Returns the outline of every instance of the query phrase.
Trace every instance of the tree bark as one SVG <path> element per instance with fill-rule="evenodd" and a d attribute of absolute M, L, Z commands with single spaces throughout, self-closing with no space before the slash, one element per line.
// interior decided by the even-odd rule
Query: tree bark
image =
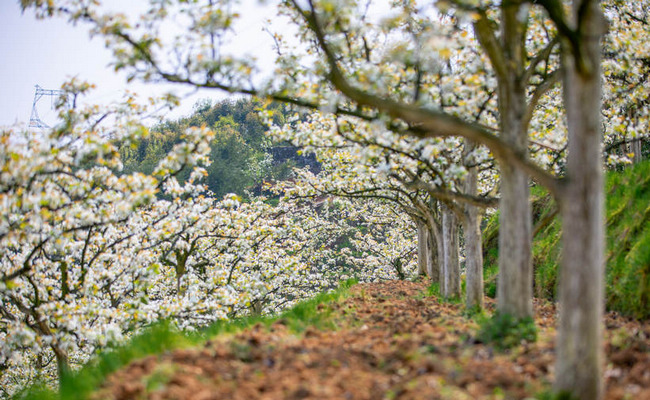
<path fill-rule="evenodd" d="M 58 346 L 58 344 L 51 344 L 50 346 L 54 353 L 57 364 L 57 368 L 59 383 L 60 385 L 64 376 L 66 376 L 70 371 L 70 367 L 67 352 L 63 349 Z"/>
<path fill-rule="evenodd" d="M 418 266 L 417 273 L 419 277 L 423 277 L 427 276 L 428 258 L 429 258 L 428 251 L 428 241 L 427 228 L 425 223 L 419 220 L 416 222 L 417 226 L 417 239 L 418 243 L 417 252 Z"/>
<path fill-rule="evenodd" d="M 442 211 L 443 260 L 443 272 L 441 282 L 441 295 L 446 298 L 461 297 L 460 273 L 458 239 L 458 221 L 454 212 L 445 205 L 441 205 Z"/>
<path fill-rule="evenodd" d="M 510 2 L 501 6 L 501 31 L 498 40 L 485 16 L 475 22 L 475 31 L 478 39 L 489 58 L 497 76 L 498 84 L 498 100 L 500 129 L 503 142 L 515 153 L 526 159 L 528 154 L 527 117 L 528 106 L 526 88 L 526 32 L 530 5 L 523 2 Z M 497 307 L 499 311 L 520 318 L 532 316 L 532 260 L 531 256 L 532 238 L 532 217 L 529 202 L 529 180 L 526 172 L 512 163 L 501 162 L 501 186 L 499 244 L 499 276 L 497 284 Z"/>
<path fill-rule="evenodd" d="M 637 164 L 642 161 L 642 144 L 641 140 L 637 138 L 628 143 L 628 153 L 632 153 L 633 154 L 632 161 L 633 164 Z"/>
<path fill-rule="evenodd" d="M 439 272 L 438 281 L 441 295 L 443 292 L 443 287 L 445 283 L 447 273 L 445 259 L 445 242 L 443 225 L 442 218 L 442 214 L 440 216 L 440 223 L 432 228 L 432 232 L 434 233 L 438 258 L 438 270 Z M 440 207 L 441 209 L 444 207 L 441 203 Z"/>
<path fill-rule="evenodd" d="M 517 318 L 533 317 L 532 301 L 533 294 L 531 249 L 532 243 L 532 218 L 529 197 L 528 177 L 525 173 L 510 166 L 501 165 L 502 176 L 501 189 L 499 240 L 499 274 L 497 284 L 497 307 L 499 312 L 509 314 Z"/>
<path fill-rule="evenodd" d="M 567 182 L 561 193 L 560 206 L 563 223 L 563 252 L 559 284 L 560 315 L 557 342 L 557 352 L 555 388 L 559 391 L 568 391 L 581 400 L 603 399 L 603 365 L 602 320 L 604 305 L 603 287 L 604 273 L 604 196 L 601 151 L 602 132 L 600 116 L 601 92 L 600 40 L 606 23 L 598 1 L 574 1 L 573 13 L 580 16 L 580 27 L 577 31 L 578 45 L 567 42 L 563 44 L 564 93 L 569 135 L 567 167 Z"/>
<path fill-rule="evenodd" d="M 482 239 L 480 227 L 481 214 L 479 208 L 471 205 L 466 205 L 464 212 L 464 227 L 466 258 L 466 307 L 483 309 L 483 268 Z M 478 181 L 478 174 L 477 167 L 468 168 L 465 184 L 465 193 L 474 196 L 477 194 Z M 465 143 L 465 157 L 466 159 L 474 148 L 473 144 Z"/>
<path fill-rule="evenodd" d="M 509 314 L 517 318 L 529 317 L 533 315 L 532 302 L 532 259 L 531 255 L 532 239 L 532 215 L 529 200 L 529 177 L 524 171 L 511 165 L 501 164 L 501 185 L 499 255 L 499 273 L 497 295 L 498 311 Z M 520 154 L 528 155 L 527 129 L 525 122 L 527 108 L 526 83 L 521 80 L 524 70 L 524 59 L 526 22 L 522 22 L 520 15 L 528 5 L 515 5 L 502 6 L 502 26 L 501 39 L 508 67 L 506 75 L 502 77 L 499 86 L 499 106 L 501 130 L 504 141 Z"/>
<path fill-rule="evenodd" d="M 428 227 L 428 232 L 427 236 L 428 240 L 427 265 L 427 272 L 432 282 L 440 283 L 440 264 L 439 262 L 440 258 L 437 244 L 438 240 L 435 233 L 435 227 Z"/>

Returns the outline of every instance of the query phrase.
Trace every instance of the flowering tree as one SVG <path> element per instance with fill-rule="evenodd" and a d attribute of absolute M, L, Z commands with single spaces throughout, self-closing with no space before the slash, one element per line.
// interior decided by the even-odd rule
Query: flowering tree
<path fill-rule="evenodd" d="M 138 27 L 129 25 L 125 16 L 105 16 L 95 6 L 74 0 L 46 2 L 24 0 L 23 5 L 35 5 L 42 15 L 62 12 L 77 20 L 91 21 L 97 33 L 106 34 L 116 56 L 116 67 L 127 69 L 133 78 L 162 78 L 169 81 L 266 96 L 278 100 L 367 120 L 376 120 L 405 135 L 423 138 L 459 136 L 488 148 L 501 165 L 501 203 L 499 309 L 519 317 L 531 315 L 530 212 L 528 201 L 528 175 L 547 188 L 559 199 L 565 228 L 560 297 L 563 304 L 559 339 L 558 388 L 572 390 L 582 398 L 600 398 L 601 349 L 598 324 L 602 300 L 602 179 L 600 109 L 600 43 L 605 24 L 599 0 L 573 0 L 569 9 L 559 0 L 492 2 L 440 1 L 436 7 L 407 2 L 381 17 L 354 1 L 334 1 L 283 2 L 281 11 L 297 25 L 301 45 L 292 50 L 280 42 L 277 78 L 264 83 L 250 78 L 254 67 L 253 59 L 228 56 L 219 46 L 235 15 L 223 12 L 225 0 L 191 5 L 155 2 Z M 545 128 L 534 134 L 545 138 L 546 126 L 530 124 L 543 97 L 560 79 L 563 83 L 563 107 L 566 113 L 568 148 L 565 178 L 559 179 L 531 160 L 528 153 L 529 127 Z M 449 112 L 440 107 L 444 100 L 486 71 L 487 89 L 482 97 L 463 98 L 479 109 L 492 98 L 497 102 L 495 119 L 497 130 L 471 120 L 466 114 Z M 473 54 L 458 80 L 450 86 L 439 86 L 438 71 L 456 66 L 451 44 L 470 37 L 468 26 L 473 26 L 474 43 L 459 47 Z M 175 10 L 183 14 L 189 27 L 170 43 L 157 34 Z M 628 18 L 645 27 L 643 15 L 632 8 Z M 643 65 L 643 57 L 628 57 L 629 65 Z M 174 60 L 165 57 L 169 45 L 176 49 Z M 612 14 L 625 8 L 615 3 L 607 11 Z M 459 26 L 458 37 L 446 35 Z M 613 67 L 626 69 L 625 61 Z M 555 114 L 548 120 L 557 121 L 560 116 Z M 441 22 L 439 10 L 447 14 Z M 555 67 L 561 62 L 563 74 Z"/>
<path fill-rule="evenodd" d="M 387 131 L 381 125 L 353 122 L 348 119 L 314 114 L 291 125 L 270 130 L 276 139 L 289 140 L 295 145 L 303 147 L 303 151 L 315 152 L 323 167 L 316 176 L 308 171 L 298 171 L 297 178 L 287 185 L 292 185 L 289 193 L 296 196 L 336 196 L 350 198 L 379 199 L 392 203 L 418 225 L 420 274 L 428 273 L 435 281 L 440 280 L 443 296 L 459 296 L 461 288 L 457 236 L 454 232 L 456 216 L 463 222 L 466 234 L 470 235 L 473 227 L 475 234 L 466 258 L 468 289 L 468 307 L 481 306 L 483 298 L 481 244 L 478 217 L 470 221 L 468 213 L 481 207 L 496 206 L 496 200 L 484 196 L 491 188 L 489 176 L 495 172 L 486 166 L 490 160 L 483 148 L 461 150 L 462 144 L 454 139 L 438 139 L 416 140 Z M 482 196 L 463 193 L 464 187 L 471 180 L 477 185 L 478 168 L 486 164 L 480 189 Z M 442 230 L 450 230 L 449 235 Z"/>
<path fill-rule="evenodd" d="M 603 66 L 604 82 L 603 93 L 604 111 L 603 116 L 605 132 L 606 155 L 608 164 L 612 164 L 622 159 L 622 162 L 637 161 L 642 158 L 642 143 L 648 141 L 649 121 L 647 107 L 650 94 L 644 78 L 650 73 L 650 50 L 647 45 L 650 33 L 650 4 L 644 1 L 636 2 L 604 1 L 605 14 L 609 21 L 609 32 L 604 39 L 604 55 Z"/>
<path fill-rule="evenodd" d="M 389 202 L 368 200 L 364 201 L 347 199 L 338 201 L 357 203 L 347 207 L 349 224 L 355 224 L 349 239 L 350 247 L 342 250 L 345 262 L 354 266 L 355 275 L 360 277 L 362 281 L 375 280 L 398 279 L 402 280 L 415 276 L 416 269 L 414 233 L 413 221 L 406 212 L 396 212 L 395 207 Z"/>
<path fill-rule="evenodd" d="M 98 113 L 98 108 L 63 110 L 61 124 L 51 131 L 36 133 L 24 141 L 17 131 L 2 131 L 2 219 L 0 223 L 0 338 L 0 360 L 3 397 L 38 378 L 50 382 L 86 360 L 95 350 L 118 342 L 145 325 L 163 319 L 173 320 L 182 329 L 195 329 L 210 322 L 249 313 L 272 313 L 337 284 L 345 271 L 337 260 L 358 258 L 340 255 L 335 242 L 350 229 L 329 211 L 306 202 L 282 200 L 277 206 L 268 205 L 263 197 L 244 202 L 234 194 L 217 201 L 199 182 L 208 172 L 197 164 L 207 164 L 213 132 L 204 128 L 188 128 L 182 140 L 156 166 L 151 175 L 120 173 L 122 165 L 118 146 L 133 146 L 149 132 L 140 121 L 145 111 L 130 97 L 123 105 Z M 87 84 L 72 82 L 67 90 L 76 97 L 90 88 Z M 382 259 L 356 272 L 367 281 Z M 176 177 L 189 168 L 190 172 L 182 183 Z M 402 261 L 406 272 L 410 265 L 407 254 Z M 385 230 L 384 235 L 402 236 Z M 367 252 L 359 255 L 368 262 Z M 346 214 L 355 207 L 345 206 Z"/>
<path fill-rule="evenodd" d="M 23 140 L 17 131 L 2 131 L 0 157 L 2 161 L 0 240 L 0 334 L 3 343 L 0 349 L 0 362 L 3 367 L 3 386 L 13 380 L 28 380 L 42 370 L 45 375 L 56 365 L 59 375 L 66 372 L 70 363 L 83 362 L 92 349 L 122 336 L 129 326 L 138 323 L 137 310 L 152 273 L 152 251 L 139 239 L 146 226 L 134 211 L 152 202 L 159 191 L 167 193 L 178 185 L 174 177 L 181 169 L 204 161 L 211 131 L 194 129 L 187 132 L 186 141 L 178 145 L 160 163 L 153 177 L 140 174 L 118 175 L 121 166 L 115 140 L 129 145 L 147 132 L 138 121 L 143 111 L 131 97 L 123 105 L 98 115 L 95 108 L 61 110 L 62 123 L 50 132 L 27 133 Z M 89 89 L 89 85 L 73 81 L 65 88 L 74 98 Z M 193 190 L 193 178 L 181 189 L 182 193 Z"/>
<path fill-rule="evenodd" d="M 252 310 L 256 313 L 277 312 L 283 308 L 334 284 L 324 271 L 317 277 L 313 272 L 324 268 L 320 261 L 332 256 L 332 243 L 338 235 L 339 227 L 323 218 L 311 207 L 285 202 L 273 207 L 258 199 L 244 204 L 232 194 L 218 202 L 209 196 L 177 201 L 173 205 L 161 201 L 160 208 L 179 208 L 173 219 L 167 218 L 153 225 L 152 231 L 163 232 L 164 238 L 155 249 L 161 264 L 161 270 L 152 288 L 150 308 L 158 313 L 160 318 L 176 318 L 182 328 L 192 328 L 217 320 L 247 313 Z"/>
<path fill-rule="evenodd" d="M 233 194 L 218 202 L 198 182 L 207 172 L 196 166 L 182 184 L 175 177 L 185 169 L 207 161 L 213 132 L 203 128 L 189 128 L 181 142 L 159 162 L 152 175 L 120 174 L 121 163 L 117 145 L 130 146 L 148 132 L 139 120 L 145 111 L 129 98 L 124 107 L 117 107 L 111 120 L 95 113 L 95 108 L 64 111 L 62 123 L 54 130 L 33 135 L 25 141 L 14 131 L 2 131 L 2 219 L 0 223 L 0 338 L 1 383 L 5 396 L 37 378 L 49 381 L 87 360 L 96 349 L 118 342 L 147 323 L 170 318 L 181 328 L 192 329 L 210 322 L 250 312 L 274 312 L 337 283 L 341 271 L 326 268 L 341 228 L 320 215 L 313 207 L 284 201 L 275 208 L 258 199 L 244 204 Z M 88 89 L 87 85 L 74 83 L 68 89 L 76 96 Z"/>

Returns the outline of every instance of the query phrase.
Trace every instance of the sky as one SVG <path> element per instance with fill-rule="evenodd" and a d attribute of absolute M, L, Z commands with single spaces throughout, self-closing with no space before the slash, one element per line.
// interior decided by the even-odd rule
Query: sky
<path fill-rule="evenodd" d="M 191 113 L 192 107 L 198 100 L 208 98 L 214 100 L 226 98 L 226 94 L 215 91 L 197 91 L 187 87 L 133 83 L 127 84 L 124 74 L 116 74 L 111 66 L 111 52 L 106 49 L 102 38 L 90 39 L 87 26 L 81 24 L 75 27 L 60 19 L 37 20 L 29 10 L 22 14 L 18 0 L 0 0 L 0 128 L 18 124 L 27 125 L 31 114 L 36 84 L 45 89 L 59 89 L 64 82 L 73 77 L 93 83 L 98 87 L 85 99 L 91 103 L 105 103 L 119 100 L 126 89 L 134 91 L 145 97 L 160 94 L 173 88 L 176 94 L 185 98 L 180 107 L 166 117 L 177 118 Z M 237 34 L 237 49 L 243 53 L 255 54 L 261 60 L 273 58 L 272 39 L 262 31 L 264 21 L 274 15 L 273 6 L 260 4 L 257 0 L 244 0 L 243 5 L 242 20 L 235 27 Z M 144 0 L 106 0 L 111 8 L 129 14 L 137 12 L 138 6 L 142 7 Z M 55 123 L 50 97 L 43 97 L 37 104 L 37 110 L 41 119 L 47 124 Z"/>

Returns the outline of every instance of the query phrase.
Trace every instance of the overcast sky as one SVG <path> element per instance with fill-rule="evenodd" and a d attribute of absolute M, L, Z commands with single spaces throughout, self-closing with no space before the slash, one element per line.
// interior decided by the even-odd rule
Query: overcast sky
<path fill-rule="evenodd" d="M 125 89 L 133 90 L 146 96 L 167 90 L 139 84 L 127 84 L 123 75 L 117 75 L 109 65 L 111 57 L 101 38 L 90 39 L 86 25 L 72 26 L 60 19 L 36 20 L 30 11 L 21 14 L 18 0 L 0 0 L 0 127 L 20 123 L 27 124 L 30 118 L 36 85 L 49 89 L 58 89 L 68 78 L 75 77 L 97 84 L 97 89 L 87 98 L 91 102 L 106 102 L 119 99 Z M 262 32 L 263 22 L 274 14 L 271 6 L 262 6 L 255 0 L 246 0 L 246 12 L 241 13 L 246 19 L 237 25 L 241 52 L 255 54 L 260 59 L 272 56 L 271 41 L 267 34 Z M 201 98 L 224 98 L 225 94 L 212 91 L 203 91 L 188 98 L 179 109 L 169 116 L 173 118 L 190 113 L 194 103 Z M 50 99 L 45 97 L 38 102 L 38 113 L 44 122 L 53 123 L 54 114 L 51 110 Z M 110 0 L 105 3 L 124 12 L 132 12 L 137 0 Z M 194 91 L 187 88 L 177 87 L 178 95 L 184 95 Z"/>

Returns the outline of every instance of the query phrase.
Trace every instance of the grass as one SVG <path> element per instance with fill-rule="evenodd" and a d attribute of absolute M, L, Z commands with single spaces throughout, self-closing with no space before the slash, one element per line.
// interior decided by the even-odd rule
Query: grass
<path fill-rule="evenodd" d="M 195 332 L 181 332 L 168 321 L 159 322 L 148 327 L 119 347 L 102 351 L 87 364 L 79 370 L 62 377 L 58 393 L 38 382 L 12 398 L 28 400 L 74 400 L 88 398 L 105 380 L 107 376 L 133 361 L 151 355 L 158 355 L 174 349 L 196 346 L 210 339 L 223 334 L 233 334 L 260 323 L 267 326 L 278 320 L 282 319 L 291 332 L 299 333 L 311 326 L 321 329 L 336 329 L 336 322 L 332 317 L 332 308 L 325 306 L 346 297 L 350 287 L 357 283 L 354 279 L 343 282 L 335 291 L 321 293 L 311 299 L 299 303 L 292 308 L 276 316 L 248 317 L 227 321 L 220 321 Z M 151 385 L 155 386 L 165 376 L 161 375 L 157 380 L 152 381 Z"/>
<path fill-rule="evenodd" d="M 467 307 L 463 310 L 462 315 L 469 319 L 475 320 L 480 322 L 484 318 L 488 315 L 486 310 L 483 308 L 477 305 L 468 308 Z"/>
<path fill-rule="evenodd" d="M 606 179 L 606 304 L 606 308 L 637 319 L 650 319 L 650 161 L 645 161 L 618 172 L 608 172 Z M 555 300 L 557 295 L 558 268 L 561 255 L 561 220 L 555 214 L 557 207 L 551 197 L 542 188 L 534 187 L 531 192 L 534 225 L 538 227 L 533 243 L 534 289 L 537 297 Z M 483 232 L 485 269 L 485 291 L 488 296 L 496 296 L 496 276 L 498 269 L 498 212 L 486 221 Z"/>
<path fill-rule="evenodd" d="M 459 304 L 463 303 L 462 295 L 460 296 L 444 297 L 441 295 L 440 286 L 438 282 L 433 282 L 427 287 L 426 292 L 427 297 L 434 297 L 438 298 L 442 302 L 453 304 Z"/>
<path fill-rule="evenodd" d="M 556 393 L 554 392 L 549 390 L 539 394 L 534 397 L 538 400 L 577 400 L 577 398 L 570 394 L 571 393 L 565 392 Z"/>
<path fill-rule="evenodd" d="M 509 314 L 496 312 L 491 318 L 485 318 L 479 322 L 480 326 L 477 337 L 482 343 L 489 344 L 502 351 L 519 345 L 522 341 L 529 342 L 535 342 L 537 338 L 537 331 L 534 320 L 530 317 L 518 319 Z"/>
<path fill-rule="evenodd" d="M 150 326 L 130 339 L 127 343 L 114 349 L 103 351 L 84 367 L 78 371 L 65 375 L 61 379 L 58 393 L 38 383 L 13 398 L 18 399 L 59 399 L 63 400 L 85 398 L 97 388 L 109 374 L 132 361 L 153 354 L 160 354 L 171 349 L 185 347 L 195 343 L 192 338 L 173 328 L 169 322 L 164 321 Z"/>
<path fill-rule="evenodd" d="M 429 297 L 440 297 L 440 286 L 438 282 L 433 282 L 427 287 L 426 291 L 426 295 Z"/>
<path fill-rule="evenodd" d="M 607 188 L 610 195 L 606 200 L 608 245 L 606 254 L 607 264 L 606 294 L 608 307 L 638 318 L 650 318 L 650 201 L 650 162 L 644 162 L 622 173 L 607 177 Z"/>

